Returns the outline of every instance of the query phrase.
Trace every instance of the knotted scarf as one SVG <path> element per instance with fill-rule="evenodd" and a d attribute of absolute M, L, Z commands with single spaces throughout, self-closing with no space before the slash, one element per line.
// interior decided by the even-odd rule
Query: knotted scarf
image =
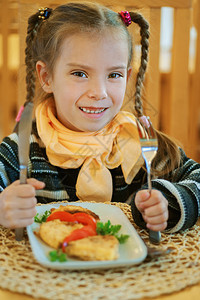
<path fill-rule="evenodd" d="M 38 133 L 46 148 L 46 153 L 51 164 L 65 169 L 72 168 L 77 168 L 81 166 L 76 185 L 76 194 L 79 199 L 85 201 L 94 201 L 98 202 L 111 201 L 113 188 L 112 177 L 109 169 L 117 168 L 120 164 L 126 183 L 130 184 L 132 180 L 141 167 L 143 163 L 141 152 L 141 148 L 135 118 L 132 114 L 124 111 L 119 112 L 110 123 L 100 130 L 95 132 L 78 132 L 70 130 L 63 125 L 56 117 L 56 109 L 53 99 L 48 99 L 38 105 L 36 109 L 36 118 Z"/>

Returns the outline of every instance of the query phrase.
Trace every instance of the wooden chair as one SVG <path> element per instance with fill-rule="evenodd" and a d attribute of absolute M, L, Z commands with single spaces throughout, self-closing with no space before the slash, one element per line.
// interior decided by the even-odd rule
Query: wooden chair
<path fill-rule="evenodd" d="M 198 80 L 200 71 L 199 52 L 197 55 L 196 71 L 192 79 L 192 91 L 191 89 L 189 69 L 188 71 L 189 59 L 190 31 L 192 23 L 192 12 L 193 0 L 123 0 L 115 0 L 108 5 L 115 11 L 127 9 L 128 10 L 139 10 L 146 16 L 150 24 L 150 31 L 151 35 L 150 40 L 149 65 L 145 85 L 146 90 L 145 95 L 146 101 L 144 105 L 146 112 L 151 118 L 155 126 L 162 129 L 166 133 L 180 141 L 187 154 L 197 160 L 198 160 L 196 149 L 197 149 L 197 113 L 200 104 L 198 99 L 199 91 L 199 85 Z M 160 29 L 161 7 L 168 6 L 174 8 L 174 24 L 171 71 L 168 77 L 168 84 L 161 89 L 162 78 L 159 68 L 160 46 Z M 19 26 L 20 30 L 21 48 L 20 56 L 21 66 L 20 73 L 24 74 L 23 64 L 24 60 L 24 43 L 26 32 L 26 20 L 30 14 L 35 11 L 41 6 L 52 6 L 62 4 L 62 0 L 47 1 L 19 0 Z M 20 76 L 19 81 L 18 102 L 18 106 L 24 102 L 25 97 L 24 80 L 22 84 L 24 76 Z M 99 0 L 98 2 L 108 6 L 107 0 Z M 200 33 L 199 20 L 197 17 L 196 25 Z M 199 0 L 195 0 L 197 1 L 199 10 Z M 199 39 L 198 37 L 198 50 L 199 48 Z"/>
<path fill-rule="evenodd" d="M 0 133 L 2 137 L 8 134 L 12 131 L 14 124 L 14 115 L 16 114 L 17 104 L 17 76 L 16 71 L 12 69 L 9 65 L 9 53 L 10 49 L 9 44 L 9 39 L 11 35 L 18 33 L 18 5 L 16 1 L 0 0 L 0 33 L 2 37 L 2 62 L 0 68 L 0 108 L 1 106 L 0 113 Z"/>

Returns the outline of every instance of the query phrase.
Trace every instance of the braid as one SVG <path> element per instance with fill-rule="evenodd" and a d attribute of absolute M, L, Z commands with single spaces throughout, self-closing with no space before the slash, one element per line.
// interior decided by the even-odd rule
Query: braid
<path fill-rule="evenodd" d="M 38 19 L 39 14 L 37 11 L 37 13 L 31 16 L 28 20 L 28 24 L 26 42 L 25 56 L 26 72 L 26 101 L 24 105 L 25 105 L 29 102 L 32 102 L 35 94 L 35 83 L 36 79 L 35 70 L 35 61 L 34 63 L 32 52 L 33 54 L 33 42 L 38 29 L 39 25 L 42 21 L 43 20 Z"/>
<path fill-rule="evenodd" d="M 140 26 L 141 44 L 142 48 L 141 49 L 141 62 L 139 70 L 137 75 L 136 82 L 135 103 L 135 109 L 138 116 L 139 117 L 143 115 L 143 109 L 141 95 L 142 85 L 143 87 L 144 76 L 146 71 L 148 59 L 148 54 L 149 40 L 148 42 L 149 36 L 149 26 L 148 22 L 144 19 L 142 15 L 139 14 L 134 12 L 130 12 L 131 20 L 135 23 L 136 23 Z"/>

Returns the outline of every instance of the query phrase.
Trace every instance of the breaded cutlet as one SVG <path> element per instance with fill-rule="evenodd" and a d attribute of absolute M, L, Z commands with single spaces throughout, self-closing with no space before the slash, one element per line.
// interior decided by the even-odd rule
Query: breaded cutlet
<path fill-rule="evenodd" d="M 116 237 L 115 237 L 111 235 L 97 235 L 95 236 L 89 236 L 89 237 L 74 241 L 69 242 L 65 249 L 65 251 L 69 257 L 75 258 L 80 260 L 91 261 L 115 260 L 119 257 L 118 248 L 119 243 Z"/>
<path fill-rule="evenodd" d="M 78 229 L 83 227 L 83 225 L 79 223 L 72 223 L 60 221 L 61 220 L 57 219 L 54 220 L 42 223 L 40 227 L 39 232 L 37 235 L 48 245 L 56 249 L 57 249 L 62 246 L 63 240 L 64 240 L 66 236 L 70 235 L 75 229 Z"/>

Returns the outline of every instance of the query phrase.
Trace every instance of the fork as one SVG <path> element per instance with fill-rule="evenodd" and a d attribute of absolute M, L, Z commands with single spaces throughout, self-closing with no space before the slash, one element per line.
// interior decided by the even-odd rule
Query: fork
<path fill-rule="evenodd" d="M 158 143 L 155 131 L 149 117 L 142 117 L 139 119 L 137 119 L 137 126 L 139 134 L 140 140 L 141 145 L 142 155 L 145 161 L 147 172 L 147 176 L 148 188 L 150 195 L 152 190 L 151 175 L 151 163 L 157 152 L 158 147 Z M 159 231 L 155 231 L 149 230 L 149 239 L 151 243 L 156 244 L 160 244 L 161 234 Z"/>

